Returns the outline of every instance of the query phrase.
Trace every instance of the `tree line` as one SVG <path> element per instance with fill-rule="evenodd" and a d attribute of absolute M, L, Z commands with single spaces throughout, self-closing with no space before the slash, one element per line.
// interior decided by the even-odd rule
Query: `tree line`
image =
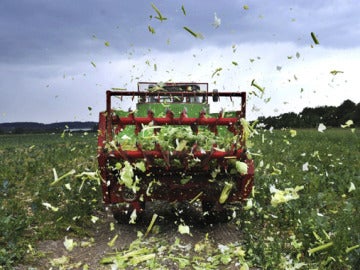
<path fill-rule="evenodd" d="M 321 123 L 328 127 L 339 127 L 347 121 L 351 119 L 354 123 L 354 126 L 360 126 L 360 103 L 355 104 L 352 100 L 345 100 L 342 104 L 337 107 L 335 106 L 321 106 L 313 108 L 306 107 L 298 114 L 293 112 L 285 113 L 278 116 L 274 116 L 266 117 L 263 116 L 258 118 L 259 122 L 264 124 L 266 129 L 272 127 L 277 129 L 280 128 L 315 128 Z"/>
<path fill-rule="evenodd" d="M 72 122 L 61 122 L 46 124 L 34 122 L 22 122 L 4 123 L 0 123 L 0 133 L 14 134 L 33 133 L 60 133 L 66 130 L 73 131 L 71 132 L 78 131 L 97 131 L 98 127 L 98 123 L 89 121 L 85 122 L 74 121 Z"/>

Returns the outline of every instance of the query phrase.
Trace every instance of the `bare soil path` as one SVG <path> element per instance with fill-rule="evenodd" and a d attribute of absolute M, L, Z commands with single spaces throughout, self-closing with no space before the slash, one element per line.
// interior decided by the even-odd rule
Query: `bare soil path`
<path fill-rule="evenodd" d="M 35 248 L 38 253 L 43 254 L 30 265 L 20 265 L 15 268 L 19 270 L 52 269 L 112 269 L 110 265 L 105 265 L 100 263 L 101 259 L 118 251 L 128 249 L 131 243 L 137 239 L 139 230 L 144 234 L 148 227 L 154 213 L 158 215 L 156 222 L 147 238 L 153 238 L 157 241 L 171 244 L 180 240 L 182 247 L 188 247 L 191 252 L 196 244 L 207 239 L 216 246 L 219 244 L 226 245 L 233 243 L 240 243 L 242 240 L 241 233 L 234 221 L 224 222 L 216 222 L 212 224 L 205 224 L 202 218 L 202 214 L 196 207 L 187 205 L 175 211 L 166 204 L 152 203 L 148 203 L 146 212 L 141 220 L 135 224 L 122 224 L 118 223 L 113 219 L 112 214 L 106 211 L 96 214 L 100 219 L 94 225 L 92 237 L 80 239 L 73 239 L 77 244 L 72 251 L 68 251 L 64 245 L 64 239 L 58 240 L 48 240 L 41 242 Z M 178 230 L 178 224 L 187 224 L 190 228 L 190 234 L 181 234 Z M 65 266 L 57 265 L 54 262 L 61 259 L 66 260 Z M 228 264 L 225 269 L 239 269 L 239 266 Z M 118 234 L 113 246 L 107 244 Z M 178 269 L 177 265 L 168 265 L 167 269 Z M 184 269 L 194 269 L 191 267 Z M 114 222 L 114 226 L 110 225 Z"/>

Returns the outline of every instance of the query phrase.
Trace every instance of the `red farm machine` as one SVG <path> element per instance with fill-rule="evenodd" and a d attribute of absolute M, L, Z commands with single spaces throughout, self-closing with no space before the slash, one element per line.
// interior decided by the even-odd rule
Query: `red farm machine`
<path fill-rule="evenodd" d="M 141 214 L 145 209 L 145 204 L 150 201 L 181 202 L 201 201 L 202 210 L 206 212 L 222 208 L 230 202 L 240 202 L 247 198 L 252 189 L 254 176 L 254 167 L 252 159 L 246 149 L 246 141 L 250 131 L 245 118 L 246 92 L 220 92 L 216 90 L 209 92 L 207 83 L 161 83 L 139 82 L 137 91 L 112 90 L 106 92 L 106 111 L 100 113 L 98 141 L 98 160 L 102 181 L 103 202 L 110 206 L 116 219 L 120 221 L 129 220 L 131 214 Z M 227 112 L 210 113 L 210 105 L 221 101 L 222 106 L 227 106 L 226 102 L 235 104 L 237 109 Z M 112 107 L 117 101 L 121 107 L 136 106 L 127 110 Z"/>

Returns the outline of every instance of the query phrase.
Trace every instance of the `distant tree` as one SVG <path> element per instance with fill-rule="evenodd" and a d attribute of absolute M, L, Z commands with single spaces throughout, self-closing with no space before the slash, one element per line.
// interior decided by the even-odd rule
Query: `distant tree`
<path fill-rule="evenodd" d="M 336 110 L 336 117 L 338 121 L 337 126 L 338 126 L 344 123 L 348 120 L 352 118 L 356 108 L 356 104 L 350 100 L 345 100 Z"/>
<path fill-rule="evenodd" d="M 300 125 L 299 118 L 297 114 L 293 112 L 289 112 L 291 113 L 286 113 L 282 114 L 279 120 L 280 122 L 279 124 L 283 127 L 293 128 L 297 128 L 301 126 Z"/>
<path fill-rule="evenodd" d="M 15 134 L 24 134 L 25 132 L 24 128 L 18 127 L 16 127 L 13 131 L 12 133 Z"/>
<path fill-rule="evenodd" d="M 301 117 L 301 127 L 307 128 L 311 128 L 316 127 L 319 123 L 321 119 L 320 120 L 320 115 L 318 115 L 318 113 L 316 109 L 307 107 L 303 109 L 304 110 L 300 113 Z"/>
<path fill-rule="evenodd" d="M 339 106 L 321 106 L 313 108 L 307 107 L 303 109 L 301 113 L 297 114 L 292 112 L 282 114 L 276 117 L 272 116 L 266 118 L 264 117 L 259 117 L 258 120 L 264 124 L 266 129 L 267 128 L 273 127 L 277 129 L 282 128 L 314 128 L 320 124 L 318 123 L 322 123 L 327 126 L 338 127 L 345 122 L 350 119 L 354 121 L 355 126 L 360 126 L 360 103 L 356 104 L 350 100 L 346 100 Z"/>
<path fill-rule="evenodd" d="M 323 106 L 324 110 L 321 113 L 321 122 L 327 126 L 337 126 L 337 122 L 336 113 L 337 107 L 333 106 Z"/>
<path fill-rule="evenodd" d="M 358 126 L 360 126 L 360 103 L 358 103 L 355 108 L 353 115 L 351 119 L 353 120 L 355 125 Z"/>

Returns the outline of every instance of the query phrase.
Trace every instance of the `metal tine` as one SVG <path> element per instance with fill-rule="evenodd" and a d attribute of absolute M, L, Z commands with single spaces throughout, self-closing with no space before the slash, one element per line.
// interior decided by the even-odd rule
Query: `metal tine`
<path fill-rule="evenodd" d="M 201 160 L 201 166 L 206 170 L 208 170 L 209 166 L 209 162 L 211 158 L 211 156 L 214 152 L 215 151 L 215 147 L 213 146 L 209 152 L 205 155 L 204 154 L 204 159 Z"/>
<path fill-rule="evenodd" d="M 169 153 L 168 151 L 164 151 L 158 142 L 155 142 L 155 150 L 156 150 L 160 152 L 161 152 L 162 157 L 164 160 L 166 165 L 166 169 L 170 169 L 170 162 Z"/>
<path fill-rule="evenodd" d="M 138 142 L 136 142 L 136 146 L 137 148 L 142 154 L 144 158 L 147 171 L 150 167 L 152 162 L 146 154 L 145 151 L 143 151 L 141 144 Z"/>
<path fill-rule="evenodd" d="M 188 109 L 184 108 L 180 115 L 180 122 L 183 118 L 187 118 L 188 117 L 187 114 L 187 110 Z"/>
<path fill-rule="evenodd" d="M 124 160 L 129 161 L 129 159 L 126 151 L 123 150 L 120 143 L 118 142 L 116 142 L 116 147 L 118 148 L 114 151 L 116 152 L 120 153 L 119 154 Z"/>
<path fill-rule="evenodd" d="M 147 116 L 151 119 L 155 118 L 154 117 L 154 113 L 150 108 L 147 113 Z"/>
<path fill-rule="evenodd" d="M 130 107 L 129 109 L 128 113 L 129 111 L 128 117 L 131 118 L 133 119 L 131 120 L 135 120 L 135 111 L 130 110 Z"/>
<path fill-rule="evenodd" d="M 172 119 L 174 118 L 174 113 L 168 108 L 166 111 L 166 117 Z"/>
<path fill-rule="evenodd" d="M 199 114 L 199 119 L 205 118 L 206 114 L 206 113 L 205 109 L 202 109 Z"/>
<path fill-rule="evenodd" d="M 190 125 L 192 132 L 196 134 L 197 136 L 198 132 L 198 127 L 197 123 L 194 123 Z"/>
<path fill-rule="evenodd" d="M 218 119 L 223 118 L 224 113 L 224 109 L 222 108 L 219 113 L 218 118 Z"/>
<path fill-rule="evenodd" d="M 150 108 L 147 113 L 148 118 L 153 122 L 154 122 L 154 113 Z M 153 131 L 155 135 L 161 130 L 157 128 L 153 128 L 155 129 Z"/>

